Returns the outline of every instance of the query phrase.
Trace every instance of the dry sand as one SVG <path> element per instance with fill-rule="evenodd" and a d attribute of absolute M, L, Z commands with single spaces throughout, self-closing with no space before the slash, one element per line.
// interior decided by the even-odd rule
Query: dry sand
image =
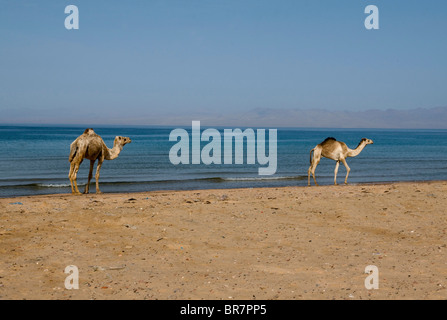
<path fill-rule="evenodd" d="M 0 199 L 0 299 L 285 299 L 447 299 L 447 241 L 446 234 L 447 182 L 436 182 L 337 186 L 156 192 L 73 196 L 68 194 Z M 79 289 L 67 290 L 63 284 L 67 276 L 64 272 L 67 265 L 76 265 L 79 271 Z M 365 289 L 365 268 L 373 264 L 379 269 L 379 289 Z"/>

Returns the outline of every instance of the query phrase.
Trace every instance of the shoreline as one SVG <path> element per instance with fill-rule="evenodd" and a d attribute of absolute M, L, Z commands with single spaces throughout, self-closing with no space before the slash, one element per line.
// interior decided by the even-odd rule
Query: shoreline
<path fill-rule="evenodd" d="M 197 192 L 211 190 L 233 190 L 256 189 L 265 189 L 288 188 L 303 188 L 336 187 L 363 186 L 398 184 L 427 183 L 427 184 L 447 182 L 447 180 L 409 180 L 407 181 L 388 181 L 370 182 L 348 183 L 346 186 L 344 183 L 340 183 L 336 186 L 332 184 L 321 184 L 317 187 L 311 180 L 311 186 L 304 185 L 288 186 L 282 186 L 250 187 L 242 187 L 214 188 L 180 189 L 153 190 L 129 192 L 104 192 L 99 195 L 109 195 L 132 194 L 154 193 L 179 192 Z M 0 196 L 0 200 L 5 199 L 12 199 L 30 197 L 60 196 L 66 195 L 72 196 L 71 192 L 67 192 L 65 193 L 59 193 L 37 194 L 10 196 Z M 90 192 L 89 194 L 84 194 L 78 195 L 79 197 L 86 196 L 96 195 L 94 188 L 94 183 L 91 183 Z M 81 191 L 82 191 L 85 185 L 78 184 Z"/>
<path fill-rule="evenodd" d="M 61 194 L 0 198 L 0 299 L 8 300 L 23 299 L 81 299 L 139 299 L 283 300 L 445 299 L 447 292 L 447 250 L 446 235 L 447 181 L 373 183 L 332 186 L 219 189 L 92 194 L 77 196 Z M 79 270 L 79 290 L 69 290 L 64 287 L 65 267 L 75 265 Z M 365 289 L 365 266 L 376 265 L 379 271 L 379 290 Z"/>

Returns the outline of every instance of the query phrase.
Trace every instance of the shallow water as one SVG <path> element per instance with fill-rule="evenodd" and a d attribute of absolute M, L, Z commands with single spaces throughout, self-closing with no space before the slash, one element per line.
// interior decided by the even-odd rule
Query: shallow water
<path fill-rule="evenodd" d="M 307 185 L 307 170 L 309 166 L 309 151 L 327 137 L 332 136 L 338 140 L 343 141 L 351 148 L 355 148 L 363 137 L 374 140 L 374 144 L 367 146 L 358 156 L 347 161 L 351 169 L 349 183 L 439 180 L 447 180 L 447 130 L 397 130 L 309 129 L 279 128 L 277 132 L 277 169 L 275 174 L 270 176 L 262 176 L 258 174 L 259 163 L 248 164 L 244 155 L 244 164 L 202 164 L 174 165 L 169 158 L 169 151 L 176 141 L 169 141 L 169 135 L 174 128 L 162 127 L 94 127 L 95 132 L 100 135 L 111 149 L 115 135 L 127 136 L 132 139 L 132 143 L 125 146 L 119 157 L 112 161 L 105 161 L 101 170 L 100 187 L 103 192 L 131 192 L 161 190 L 181 190 L 223 188 L 297 186 Z M 68 176 L 69 166 L 68 157 L 70 144 L 84 131 L 85 127 L 62 127 L 0 126 L 0 197 L 71 192 Z M 316 170 L 317 180 L 320 184 L 332 184 L 335 161 L 323 158 Z M 78 175 L 78 181 L 82 192 L 88 176 L 89 160 L 82 162 Z M 343 183 L 346 172 L 344 166 L 340 165 L 337 182 Z M 90 190 L 95 191 L 93 178 Z M 223 138 L 223 128 L 219 128 Z M 224 151 L 222 138 L 222 156 Z M 191 131 L 191 127 L 184 129 Z"/>

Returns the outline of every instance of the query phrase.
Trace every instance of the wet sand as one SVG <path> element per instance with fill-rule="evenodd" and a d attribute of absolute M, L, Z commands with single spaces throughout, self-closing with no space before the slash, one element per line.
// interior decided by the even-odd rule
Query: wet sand
<path fill-rule="evenodd" d="M 52 195 L 0 199 L 0 299 L 281 299 L 447 299 L 447 181 L 363 185 L 186 191 L 171 191 L 124 194 Z M 66 289 L 64 283 L 67 276 L 64 271 L 68 265 L 76 265 L 79 271 L 79 289 Z M 365 268 L 368 264 L 378 267 L 379 288 L 367 290 Z"/>

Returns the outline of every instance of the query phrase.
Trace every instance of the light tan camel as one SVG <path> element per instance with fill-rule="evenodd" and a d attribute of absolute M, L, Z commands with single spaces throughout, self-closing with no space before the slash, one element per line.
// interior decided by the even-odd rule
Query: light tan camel
<path fill-rule="evenodd" d="M 308 184 L 310 187 L 310 175 L 312 172 L 313 180 L 318 187 L 315 177 L 315 170 L 320 161 L 322 156 L 336 161 L 336 164 L 334 174 L 334 184 L 337 185 L 336 179 L 338 171 L 340 161 L 343 163 L 347 170 L 347 173 L 345 179 L 345 184 L 347 184 L 348 174 L 349 176 L 350 169 L 346 162 L 346 157 L 354 157 L 358 155 L 363 150 L 365 146 L 369 144 L 373 144 L 373 141 L 369 139 L 363 138 L 355 149 L 349 149 L 344 142 L 338 141 L 335 138 L 329 137 L 310 151 L 310 166 L 308 170 Z M 314 155 L 312 159 L 312 152 L 314 152 Z"/>
<path fill-rule="evenodd" d="M 101 193 L 99 186 L 99 181 L 100 169 L 104 160 L 112 160 L 117 158 L 123 148 L 124 145 L 131 142 L 131 138 L 118 136 L 114 140 L 114 145 L 112 149 L 108 148 L 101 137 L 94 132 L 93 129 L 86 129 L 83 134 L 76 139 L 70 146 L 70 153 L 69 157 L 70 165 L 69 177 L 73 194 L 80 194 L 78 188 L 76 179 L 78 170 L 84 158 L 89 159 L 90 161 L 90 169 L 87 183 L 85 187 L 85 194 L 89 193 L 89 185 L 92 177 L 94 162 L 98 160 L 96 173 L 95 177 L 96 181 L 96 193 Z"/>

